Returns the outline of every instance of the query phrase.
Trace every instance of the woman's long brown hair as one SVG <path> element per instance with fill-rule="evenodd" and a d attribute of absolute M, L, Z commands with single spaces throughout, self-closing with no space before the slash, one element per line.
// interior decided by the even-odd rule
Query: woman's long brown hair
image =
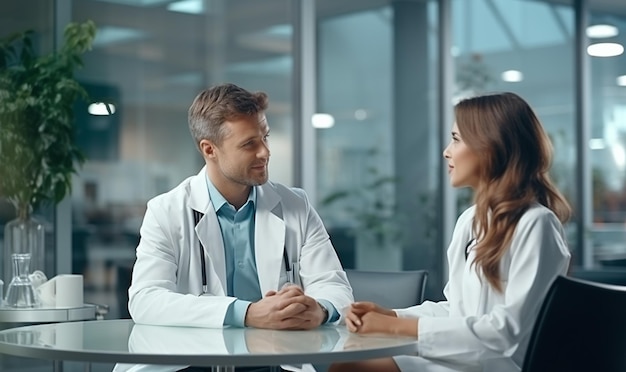
<path fill-rule="evenodd" d="M 533 203 L 539 203 L 550 209 L 563 223 L 570 218 L 571 210 L 568 203 L 552 182 L 548 174 L 552 158 L 552 148 L 551 143 L 540 122 L 531 108 L 522 98 L 513 93 L 501 93 L 470 98 L 459 102 L 455 107 L 456 122 L 462 139 L 478 156 L 480 163 L 479 185 L 475 191 L 474 199 L 476 206 L 473 230 L 477 243 L 474 264 L 480 269 L 490 285 L 498 291 L 502 292 L 500 261 L 509 247 L 517 224 L 521 217 Z"/>

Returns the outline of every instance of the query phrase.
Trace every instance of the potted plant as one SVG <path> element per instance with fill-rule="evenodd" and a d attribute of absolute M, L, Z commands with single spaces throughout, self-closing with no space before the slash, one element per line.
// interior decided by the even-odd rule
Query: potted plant
<path fill-rule="evenodd" d="M 0 41 L 0 196 L 7 198 L 15 207 L 18 218 L 6 224 L 4 242 L 4 282 L 11 278 L 11 253 L 32 253 L 31 271 L 44 269 L 44 235 L 43 226 L 32 218 L 32 212 L 44 204 L 58 204 L 71 190 L 71 178 L 85 159 L 74 141 L 73 112 L 77 99 L 87 97 L 86 91 L 74 77 L 74 71 L 82 66 L 81 55 L 91 49 L 97 28 L 91 20 L 83 23 L 71 23 L 65 28 L 63 45 L 56 51 L 43 55 L 38 55 L 34 46 L 34 32 L 28 31 L 15 34 Z"/>

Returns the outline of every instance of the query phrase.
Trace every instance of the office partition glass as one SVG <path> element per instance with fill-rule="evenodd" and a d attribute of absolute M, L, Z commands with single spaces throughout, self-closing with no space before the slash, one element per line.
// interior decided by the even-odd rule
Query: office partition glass
<path fill-rule="evenodd" d="M 406 269 L 423 268 L 430 269 L 429 282 L 435 288 L 440 285 L 442 251 L 435 246 L 438 190 L 438 164 L 439 154 L 435 90 L 438 72 L 437 41 L 437 2 L 392 2 L 384 6 L 365 7 L 362 2 L 353 1 L 353 10 L 331 17 L 318 12 L 318 114 L 328 121 L 311 123 L 317 127 L 317 188 L 319 210 L 345 268 L 392 271 Z"/>
<path fill-rule="evenodd" d="M 6 1 L 0 2 L 0 38 L 5 39 L 15 34 L 29 31 L 33 32 L 33 46 L 37 55 L 46 55 L 54 50 L 57 36 L 55 32 L 53 12 L 55 6 L 52 2 L 44 0 L 34 0 L 29 2 L 15 1 Z M 50 276 L 55 275 L 55 256 L 54 205 L 45 205 L 33 212 L 33 217 L 44 225 L 45 262 L 43 270 Z M 0 189 L 0 252 L 4 252 L 4 228 L 6 223 L 17 216 L 15 208 L 4 196 Z M 0 262 L 0 279 L 11 273 L 4 273 L 4 263 Z M 10 177 L 10 175 L 0 174 L 0 177 Z M 4 255 L 0 253 L 0 261 L 2 261 Z M 9 283 L 5 283 L 5 291 Z"/>
<path fill-rule="evenodd" d="M 54 51 L 56 37 L 54 15 L 54 2 L 46 0 L 35 0 L 27 1 L 12 0 L 0 2 L 0 38 L 5 39 L 12 35 L 30 30 L 33 32 L 34 49 L 40 56 Z M 44 227 L 45 261 L 43 270 L 48 277 L 54 276 L 56 263 L 55 250 L 55 219 L 54 206 L 48 205 L 33 211 L 33 217 L 42 223 Z M 20 357 L 12 357 L 5 355 L 0 355 L 0 370 L 4 371 L 27 370 L 42 370 L 50 367 L 50 363 L 46 361 Z M 6 198 L 0 189 L 0 278 L 4 278 L 4 264 L 3 260 L 5 248 L 4 228 L 6 223 L 16 218 L 16 211 L 14 207 Z M 4 328 L 16 325 L 9 323 L 0 323 L 0 327 Z M 5 281 L 3 295 L 6 294 L 9 283 Z M 10 175 L 0 174 L 0 177 L 10 177 Z"/>
<path fill-rule="evenodd" d="M 591 236 L 592 241 L 589 268 L 598 269 L 624 269 L 626 264 L 626 55 L 622 50 L 626 45 L 626 13 L 599 11 L 592 8 L 587 29 L 589 58 L 590 62 L 590 90 L 591 110 L 590 114 L 591 136 L 589 145 L 592 182 L 593 222 Z"/>
<path fill-rule="evenodd" d="M 271 131 L 270 144 L 272 155 L 269 167 L 271 180 L 292 184 L 292 33 L 292 10 L 290 0 L 266 0 L 258 2 L 239 0 L 175 2 L 171 1 L 112 0 L 108 1 L 73 1 L 71 11 L 74 20 L 93 19 L 99 30 L 92 50 L 85 58 L 85 67 L 79 76 L 89 89 L 90 103 L 110 108 L 95 114 L 88 105 L 79 109 L 77 117 L 77 138 L 88 159 L 73 183 L 73 272 L 85 274 L 86 299 L 111 305 L 122 317 L 127 316 L 126 294 L 144 212 L 149 199 L 174 187 L 184 179 L 198 173 L 204 162 L 191 138 L 187 122 L 187 111 L 194 97 L 202 90 L 217 83 L 232 82 L 252 91 L 262 90 L 268 93 L 270 101 L 267 117 Z"/>
<path fill-rule="evenodd" d="M 461 0 L 454 0 L 453 5 L 453 49 L 455 65 L 455 101 L 473 95 L 501 91 L 511 91 L 526 99 L 536 112 L 553 143 L 554 155 L 551 176 L 570 203 L 574 203 L 577 191 L 575 181 L 576 151 L 574 57 L 574 13 L 571 6 L 553 4 L 548 2 L 534 2 L 503 0 L 480 0 L 469 2 Z M 458 195 L 459 212 L 471 203 L 472 194 L 467 190 L 459 190 Z M 573 223 L 567 225 L 570 247 L 576 256 L 580 254 L 572 245 L 574 241 L 575 227 Z"/>

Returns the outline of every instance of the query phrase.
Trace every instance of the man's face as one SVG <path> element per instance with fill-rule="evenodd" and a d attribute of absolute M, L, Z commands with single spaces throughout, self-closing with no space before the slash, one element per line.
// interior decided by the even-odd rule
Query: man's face
<path fill-rule="evenodd" d="M 214 173 L 219 179 L 211 181 L 218 184 L 228 187 L 230 185 L 254 186 L 264 184 L 268 179 L 268 165 L 270 154 L 268 143 L 269 128 L 264 114 L 244 116 L 223 123 L 225 136 L 221 144 L 214 147 L 214 161 L 218 171 Z"/>

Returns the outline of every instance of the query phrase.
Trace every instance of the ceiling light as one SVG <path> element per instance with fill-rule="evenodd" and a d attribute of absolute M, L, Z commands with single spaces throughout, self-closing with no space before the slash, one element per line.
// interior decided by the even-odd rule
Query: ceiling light
<path fill-rule="evenodd" d="M 100 0 L 105 2 L 121 4 L 130 6 L 147 7 L 157 6 L 167 2 L 171 0 Z"/>
<path fill-rule="evenodd" d="M 617 36 L 619 32 L 618 28 L 614 26 L 606 24 L 598 24 L 587 27 L 586 33 L 589 38 L 596 38 L 594 39 L 603 38 L 607 38 Z"/>
<path fill-rule="evenodd" d="M 317 113 L 312 116 L 312 124 L 314 128 L 318 128 L 322 129 L 326 128 L 330 128 L 335 125 L 334 124 L 334 118 L 332 115 L 323 113 Z"/>
<path fill-rule="evenodd" d="M 616 80 L 617 80 L 617 85 L 622 86 L 626 86 L 626 75 L 620 75 L 622 76 L 618 76 Z"/>
<path fill-rule="evenodd" d="M 102 46 L 119 43 L 134 41 L 145 38 L 146 36 L 145 32 L 137 29 L 126 28 L 122 27 L 110 26 L 103 26 L 99 28 L 95 38 L 93 42 L 94 47 Z"/>
<path fill-rule="evenodd" d="M 506 70 L 508 71 L 504 71 L 501 75 L 502 80 L 505 82 L 519 82 L 523 81 L 523 74 L 521 71 L 515 70 Z"/>
<path fill-rule="evenodd" d="M 368 118 L 368 113 L 366 110 L 362 109 L 358 109 L 354 111 L 354 116 L 356 120 L 362 121 Z"/>
<path fill-rule="evenodd" d="M 88 110 L 89 114 L 97 116 L 102 116 L 111 115 L 115 113 L 116 112 L 116 108 L 114 104 L 110 103 L 98 102 L 93 102 L 95 103 L 91 103 L 88 107 Z"/>
<path fill-rule="evenodd" d="M 192 14 L 202 14 L 204 10 L 204 4 L 203 0 L 181 0 L 183 1 L 178 1 L 168 4 L 167 9 L 170 11 L 185 13 Z"/>
<path fill-rule="evenodd" d="M 600 138 L 593 138 L 589 140 L 589 146 L 591 150 L 600 150 L 605 149 L 606 146 L 605 143 L 604 139 Z"/>
<path fill-rule="evenodd" d="M 624 52 L 624 48 L 621 44 L 615 43 L 597 43 L 589 45 L 587 49 L 587 53 L 591 56 L 598 57 L 611 57 L 620 55 Z"/>

